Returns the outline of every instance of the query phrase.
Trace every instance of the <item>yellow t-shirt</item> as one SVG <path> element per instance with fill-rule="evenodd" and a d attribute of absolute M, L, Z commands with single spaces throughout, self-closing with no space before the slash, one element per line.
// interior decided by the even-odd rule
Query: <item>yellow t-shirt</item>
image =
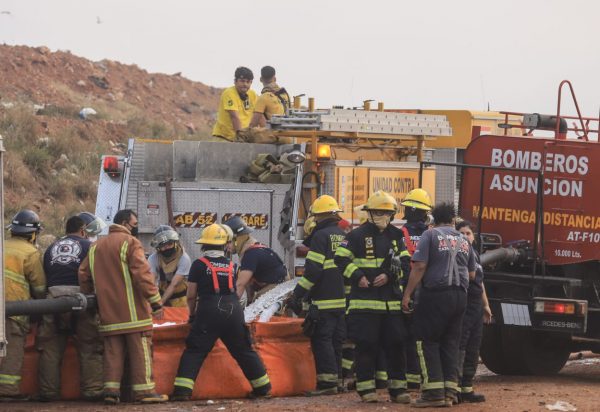
<path fill-rule="evenodd" d="M 268 121 L 273 115 L 281 115 L 285 113 L 285 109 L 279 98 L 271 92 L 265 92 L 259 96 L 255 107 L 254 112 L 264 114 Z M 286 93 L 280 95 L 286 102 L 287 107 L 289 107 L 289 101 L 288 97 Z"/>
<path fill-rule="evenodd" d="M 254 110 L 257 98 L 256 93 L 252 90 L 248 90 L 248 99 L 244 102 L 240 97 L 235 87 L 235 85 L 224 90 L 221 96 L 216 122 L 213 128 L 212 135 L 216 136 L 220 136 L 233 141 L 236 135 L 228 112 L 233 110 L 237 112 L 241 123 L 241 127 L 245 128 L 249 126 Z"/>

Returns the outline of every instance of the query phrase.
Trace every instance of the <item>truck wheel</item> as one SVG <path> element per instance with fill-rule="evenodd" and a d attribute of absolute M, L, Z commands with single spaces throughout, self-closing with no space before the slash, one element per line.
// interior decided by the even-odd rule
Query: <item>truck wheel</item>
<path fill-rule="evenodd" d="M 522 345 L 523 363 L 528 373 L 532 375 L 550 375 L 558 373 L 565 365 L 570 355 L 570 337 L 563 334 L 527 330 L 522 341 Z"/>
<path fill-rule="evenodd" d="M 509 328 L 495 325 L 484 326 L 483 338 L 480 353 L 480 357 L 487 368 L 493 372 L 500 375 L 522 375 L 529 374 L 523 363 L 523 355 L 521 350 L 520 335 L 520 330 L 513 328 Z"/>

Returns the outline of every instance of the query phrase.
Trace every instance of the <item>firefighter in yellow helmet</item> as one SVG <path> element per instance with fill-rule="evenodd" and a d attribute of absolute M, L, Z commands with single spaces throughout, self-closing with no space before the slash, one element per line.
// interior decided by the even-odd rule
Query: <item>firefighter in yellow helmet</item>
<path fill-rule="evenodd" d="M 39 217 L 35 212 L 26 209 L 18 212 L 13 218 L 9 227 L 10 237 L 4 243 L 4 254 L 5 298 L 7 302 L 27 300 L 34 298 L 44 298 L 46 293 L 46 280 L 39 252 L 35 246 L 38 235 L 42 228 Z M 24 356 L 25 339 L 29 328 L 29 316 L 13 316 L 6 319 L 6 337 L 8 342 L 6 357 L 0 359 L 0 400 L 4 401 L 23 400 L 27 397 L 19 393 L 22 376 L 22 368 Z"/>
<path fill-rule="evenodd" d="M 328 195 L 322 195 L 315 200 L 311 207 L 311 212 L 314 217 L 316 225 L 313 231 L 303 242 L 309 249 L 305 263 L 305 271 L 294 290 L 292 300 L 295 311 L 299 312 L 302 306 L 301 301 L 305 299 L 310 303 L 304 326 L 304 333 L 311 338 L 311 345 L 314 356 L 317 375 L 316 390 L 306 393 L 310 396 L 338 394 L 338 383 L 341 379 L 342 345 L 345 338 L 345 314 L 346 302 L 344 290 L 344 281 L 341 273 L 334 263 L 334 257 L 337 247 L 345 239 L 345 233 L 338 225 L 341 218 L 338 214 L 341 210 L 336 200 Z"/>
<path fill-rule="evenodd" d="M 406 391 L 404 339 L 406 334 L 401 306 L 402 291 L 401 284 L 403 275 L 400 260 L 409 256 L 402 242 L 402 231 L 390 224 L 398 210 L 396 199 L 385 191 L 377 191 L 369 197 L 365 206 L 368 217 L 367 222 L 350 232 L 337 249 L 334 261 L 345 277 L 351 279 L 351 287 L 347 312 L 348 336 L 356 344 L 356 388 L 363 402 L 377 402 L 376 385 L 376 365 L 378 355 L 381 349 L 385 354 L 389 381 L 388 388 L 391 401 L 397 403 L 410 403 L 410 398 Z"/>
<path fill-rule="evenodd" d="M 412 257 L 414 253 L 418 242 L 423 232 L 428 229 L 426 222 L 428 219 L 428 214 L 432 208 L 432 202 L 428 193 L 423 188 L 417 188 L 408 192 L 400 204 L 404 207 L 404 218 L 406 222 L 402 228 L 404 245 Z M 412 316 L 406 316 L 407 320 L 406 324 L 407 328 L 406 348 L 407 364 L 407 383 L 409 391 L 419 391 L 421 383 L 421 369 L 417 353 L 416 340 L 413 329 L 412 320 Z M 403 285 L 405 289 L 408 282 L 408 276 L 410 272 L 410 261 L 403 261 L 403 272 L 405 275 Z M 418 299 L 418 293 L 415 293 L 413 307 L 415 306 Z"/>
<path fill-rule="evenodd" d="M 194 261 L 191 267 L 188 280 L 187 300 L 190 316 L 191 329 L 186 341 L 186 348 L 181 357 L 174 385 L 174 391 L 170 400 L 183 401 L 191 399 L 196 377 L 205 359 L 212 349 L 217 339 L 221 339 L 248 379 L 253 389 L 251 396 L 264 397 L 269 395 L 271 387 L 264 365 L 252 347 L 248 338 L 249 334 L 244 318 L 243 311 L 236 294 L 235 270 L 233 262 L 225 256 L 224 248 L 228 241 L 228 233 L 220 224 L 212 224 L 205 228 L 196 243 L 201 244 L 202 257 Z"/>

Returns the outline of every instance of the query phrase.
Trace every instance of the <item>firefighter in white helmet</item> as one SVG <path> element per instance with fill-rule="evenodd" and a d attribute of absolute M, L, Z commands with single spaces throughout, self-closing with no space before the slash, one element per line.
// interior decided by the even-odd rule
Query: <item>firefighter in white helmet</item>
<path fill-rule="evenodd" d="M 316 390 L 308 392 L 308 396 L 338 394 L 338 381 L 341 381 L 342 373 L 341 369 L 342 347 L 346 332 L 345 317 L 346 300 L 344 290 L 344 281 L 341 273 L 334 263 L 334 257 L 337 247 L 345 239 L 345 233 L 339 226 L 341 210 L 336 200 L 328 195 L 322 195 L 313 202 L 311 212 L 317 225 L 303 243 L 310 248 L 305 263 L 305 271 L 294 290 L 292 300 L 295 311 L 299 312 L 302 306 L 301 301 L 306 298 L 310 304 L 304 325 L 304 333 L 311 338 L 311 345 L 314 356 L 317 375 Z"/>
<path fill-rule="evenodd" d="M 155 248 L 156 252 L 150 255 L 148 260 L 160 292 L 164 306 L 181 307 L 186 307 L 187 276 L 191 265 L 191 261 L 189 256 L 184 250 L 181 244 L 179 235 L 171 226 L 165 225 L 161 225 L 154 231 L 154 236 L 151 242 L 151 246 Z"/>
<path fill-rule="evenodd" d="M 398 210 L 396 199 L 385 191 L 377 191 L 368 198 L 365 208 L 368 215 L 368 221 L 348 234 L 336 251 L 335 262 L 345 277 L 351 279 L 351 287 L 347 312 L 348 336 L 356 344 L 356 388 L 363 402 L 377 402 L 375 375 L 377 356 L 382 348 L 386 356 L 389 381 L 388 389 L 391 401 L 397 403 L 410 403 L 410 397 L 406 392 L 404 339 L 406 334 L 401 306 L 402 291 L 401 287 L 402 275 L 400 259 L 408 255 L 402 242 L 402 232 L 390 223 Z"/>

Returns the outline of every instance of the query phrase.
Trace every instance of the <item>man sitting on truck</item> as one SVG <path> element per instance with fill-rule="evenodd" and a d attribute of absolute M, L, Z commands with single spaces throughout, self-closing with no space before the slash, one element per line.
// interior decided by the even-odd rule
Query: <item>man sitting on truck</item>
<path fill-rule="evenodd" d="M 267 120 L 270 120 L 273 115 L 281 115 L 285 114 L 290 104 L 290 99 L 286 90 L 278 85 L 276 81 L 276 73 L 274 68 L 270 66 L 266 66 L 261 69 L 261 75 L 260 82 L 264 85 L 261 94 L 257 100 L 252 119 L 250 123 L 250 127 L 265 127 Z"/>
<path fill-rule="evenodd" d="M 238 67 L 235 72 L 234 85 L 224 90 L 221 96 L 218 110 L 217 119 L 212 131 L 212 136 L 229 141 L 236 141 L 239 131 L 249 126 L 254 110 L 257 97 L 255 92 L 250 89 L 253 78 L 253 74 L 251 70 L 245 67 Z"/>
<path fill-rule="evenodd" d="M 287 276 L 287 270 L 280 257 L 270 248 L 262 244 L 250 235 L 252 231 L 240 216 L 234 216 L 224 223 L 231 228 L 234 234 L 233 245 L 233 252 L 238 254 L 240 261 L 240 267 L 236 284 L 236 290 L 239 298 L 246 291 L 248 296 L 247 301 L 249 303 L 285 280 Z"/>

